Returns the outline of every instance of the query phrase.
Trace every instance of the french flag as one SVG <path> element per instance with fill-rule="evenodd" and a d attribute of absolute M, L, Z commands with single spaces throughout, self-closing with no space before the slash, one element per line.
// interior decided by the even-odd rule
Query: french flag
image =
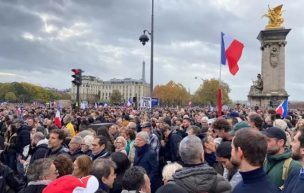
<path fill-rule="evenodd" d="M 131 97 L 130 97 L 127 102 L 127 107 L 129 107 L 133 105 L 133 101 Z"/>
<path fill-rule="evenodd" d="M 242 54 L 242 53 L 244 46 L 241 42 L 221 32 L 221 64 L 226 65 L 226 61 L 228 61 L 229 70 L 232 75 L 234 75 L 238 72 L 239 68 L 238 66 L 238 62 Z"/>
<path fill-rule="evenodd" d="M 284 118 L 286 118 L 288 109 L 288 99 L 286 99 L 276 108 L 276 112 L 282 116 Z"/>
<path fill-rule="evenodd" d="M 61 122 L 60 113 L 61 112 L 57 109 L 54 122 L 57 127 L 60 128 L 62 127 Z"/>

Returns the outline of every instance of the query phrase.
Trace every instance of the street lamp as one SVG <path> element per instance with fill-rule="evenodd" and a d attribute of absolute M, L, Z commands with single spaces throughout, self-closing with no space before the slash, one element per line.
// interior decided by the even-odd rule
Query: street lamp
<path fill-rule="evenodd" d="M 195 76 L 195 79 L 201 79 L 204 83 L 205 79 L 201 78 L 202 77 Z"/>
<path fill-rule="evenodd" d="M 153 46 L 154 38 L 154 0 L 152 0 L 152 6 L 151 23 L 151 31 L 149 32 L 148 30 L 144 30 L 143 33 L 139 38 L 140 42 L 145 46 L 146 42 L 150 41 L 149 40 L 148 35 L 147 37 L 146 32 L 150 35 L 151 39 L 151 61 L 150 78 L 150 96 L 152 99 L 153 87 L 153 50 L 154 44 Z"/>

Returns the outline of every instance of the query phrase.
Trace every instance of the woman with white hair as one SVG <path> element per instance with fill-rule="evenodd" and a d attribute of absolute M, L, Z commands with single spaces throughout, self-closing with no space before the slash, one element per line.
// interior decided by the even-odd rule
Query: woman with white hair
<path fill-rule="evenodd" d="M 89 155 L 91 154 L 92 142 L 93 144 L 94 137 L 91 135 L 87 135 L 83 138 L 81 146 L 81 150 L 84 154 Z"/>
<path fill-rule="evenodd" d="M 182 169 L 182 166 L 179 164 L 175 162 L 174 163 L 170 163 L 164 166 L 162 173 L 163 180 L 164 184 L 167 184 L 168 182 L 173 181 L 173 176 L 177 170 Z"/>
<path fill-rule="evenodd" d="M 126 156 L 127 154 L 127 153 L 125 149 L 125 148 L 127 144 L 127 142 L 124 137 L 120 136 L 118 136 L 115 141 L 114 144 L 115 148 L 115 152 L 120 152 L 125 154 Z"/>

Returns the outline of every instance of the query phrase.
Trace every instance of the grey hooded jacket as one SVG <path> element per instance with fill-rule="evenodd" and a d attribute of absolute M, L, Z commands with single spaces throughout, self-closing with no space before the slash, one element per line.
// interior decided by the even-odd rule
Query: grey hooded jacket
<path fill-rule="evenodd" d="M 231 186 L 229 182 L 225 180 L 222 176 L 216 173 L 214 169 L 206 164 L 197 164 L 199 165 L 194 165 L 182 168 L 181 170 L 176 171 L 176 172 L 173 176 L 175 183 L 176 183 L 183 188 L 189 193 L 197 193 L 201 192 L 216 193 L 230 193 L 231 191 Z"/>

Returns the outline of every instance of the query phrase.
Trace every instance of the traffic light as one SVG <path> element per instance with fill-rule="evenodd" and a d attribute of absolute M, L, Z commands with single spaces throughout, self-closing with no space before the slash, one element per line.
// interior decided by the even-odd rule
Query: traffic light
<path fill-rule="evenodd" d="M 84 72 L 80 69 L 72 69 L 72 72 L 75 73 L 71 76 L 75 79 L 71 82 L 75 85 L 78 86 L 80 86 L 82 82 L 82 72 Z"/>

